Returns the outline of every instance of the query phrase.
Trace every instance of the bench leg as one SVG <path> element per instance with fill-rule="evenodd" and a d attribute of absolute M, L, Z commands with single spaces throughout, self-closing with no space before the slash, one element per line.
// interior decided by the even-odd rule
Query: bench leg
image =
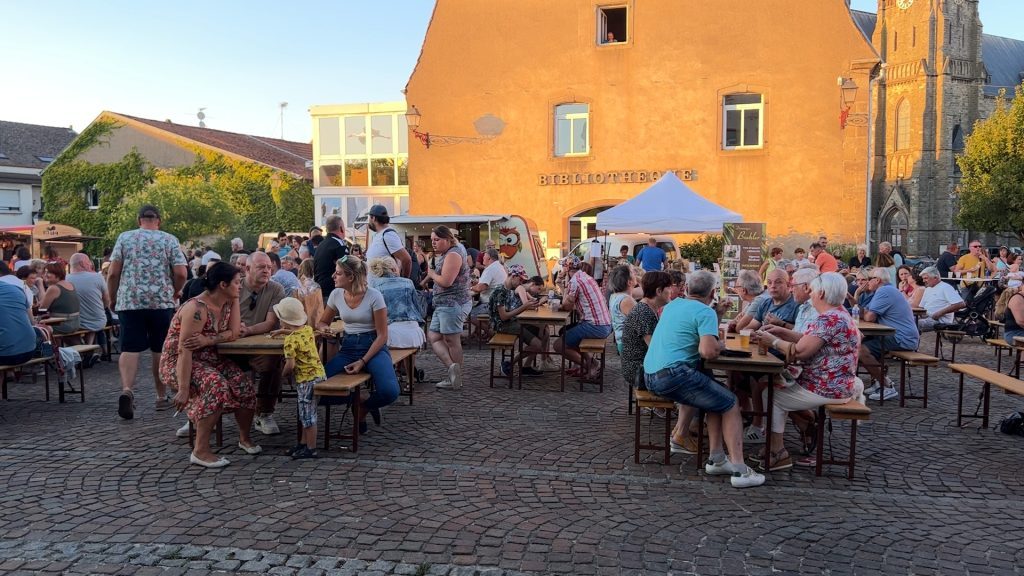
<path fill-rule="evenodd" d="M 353 407 L 353 427 L 352 452 L 357 454 L 360 431 L 358 414 L 362 411 L 361 386 L 356 386 L 352 393 L 353 394 L 351 404 Z"/>
<path fill-rule="evenodd" d="M 851 425 L 851 433 L 848 460 L 848 479 L 851 480 L 854 478 L 856 439 L 858 424 L 858 420 L 853 419 L 850 421 Z"/>
<path fill-rule="evenodd" d="M 406 374 L 409 385 L 409 396 L 410 406 L 413 406 L 415 381 L 415 354 L 411 354 L 406 360 Z"/>
<path fill-rule="evenodd" d="M 324 451 L 328 451 L 329 449 L 330 430 L 331 418 L 331 405 L 327 404 L 325 407 L 324 432 Z"/>
<path fill-rule="evenodd" d="M 906 373 L 906 362 L 901 360 L 900 363 L 900 383 L 899 404 L 902 409 L 905 405 L 905 395 Z"/>
<path fill-rule="evenodd" d="M 923 391 L 924 389 L 923 398 L 923 402 L 922 407 L 926 409 L 928 404 L 928 395 L 929 373 L 929 368 L 926 364 L 924 368 Z"/>
<path fill-rule="evenodd" d="M 560 354 L 561 361 L 560 374 L 560 391 L 564 393 L 565 389 L 565 355 Z"/>
<path fill-rule="evenodd" d="M 599 393 L 603 393 L 603 385 L 605 370 L 607 349 L 602 350 L 600 361 L 599 376 Z M 665 463 L 668 464 L 667 458 Z"/>
<path fill-rule="evenodd" d="M 816 461 L 815 466 L 815 475 L 819 477 L 822 475 L 823 465 L 825 418 L 825 410 L 824 406 L 820 406 L 818 409 L 816 434 L 817 436 Z"/>
<path fill-rule="evenodd" d="M 983 407 L 982 428 L 987 430 L 989 423 L 990 394 L 990 384 L 986 381 L 983 386 Z"/>
<path fill-rule="evenodd" d="M 81 398 L 81 402 L 84 403 L 85 401 L 85 385 L 84 368 L 84 364 L 79 371 L 80 381 L 80 388 L 79 393 Z"/>
<path fill-rule="evenodd" d="M 664 465 L 669 465 L 671 457 L 671 436 L 673 425 L 672 411 L 668 408 L 664 419 L 665 423 L 665 426 L 663 442 L 664 448 Z"/>
<path fill-rule="evenodd" d="M 633 392 L 634 388 L 632 383 L 628 383 L 628 400 L 627 404 L 628 410 L 628 414 L 631 415 L 633 414 Z"/>
<path fill-rule="evenodd" d="M 963 409 L 962 411 L 963 401 L 964 373 L 960 373 L 958 388 L 957 420 L 957 428 L 962 427 L 962 423 Z"/>
<path fill-rule="evenodd" d="M 489 387 L 492 388 L 494 387 L 494 380 L 495 358 L 495 348 L 491 346 L 490 351 L 490 360 L 489 383 Z"/>
<path fill-rule="evenodd" d="M 698 469 L 702 468 L 704 461 L 703 442 L 705 422 L 704 419 L 704 412 L 701 410 L 697 410 L 696 416 L 698 420 L 698 430 L 696 439 L 697 445 L 696 464 Z"/>
<path fill-rule="evenodd" d="M 995 347 L 995 351 L 997 359 L 997 372 L 1001 372 L 1001 367 L 1002 349 L 998 347 Z"/>
<path fill-rule="evenodd" d="M 50 400 L 50 395 L 48 369 L 47 364 L 49 363 L 43 362 L 44 375 L 45 395 L 45 400 L 48 401 Z"/>
<path fill-rule="evenodd" d="M 642 409 L 637 404 L 635 415 L 635 423 L 634 446 L 634 462 L 639 465 L 640 461 L 639 455 L 640 453 L 640 440 L 641 426 L 640 422 Z"/>

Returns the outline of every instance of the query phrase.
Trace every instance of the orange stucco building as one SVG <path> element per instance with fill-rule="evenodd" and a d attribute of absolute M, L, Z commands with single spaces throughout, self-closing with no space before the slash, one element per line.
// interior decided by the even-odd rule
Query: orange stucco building
<path fill-rule="evenodd" d="M 420 133 L 475 138 L 467 141 L 433 138 L 430 148 L 411 141 L 409 154 L 410 210 L 411 214 L 517 213 L 535 220 L 550 248 L 562 248 L 588 234 L 589 216 L 639 194 L 663 170 L 677 170 L 699 194 L 744 216 L 747 221 L 768 223 L 768 234 L 778 240 L 828 233 L 832 241 L 861 242 L 865 237 L 869 83 L 881 62 L 868 37 L 856 26 L 844 0 L 800 2 L 789 0 L 719 0 L 713 3 L 655 0 L 606 2 L 591 0 L 484 2 L 476 0 L 438 0 L 417 63 L 407 86 L 406 101 L 420 112 Z M 859 86 L 849 113 L 862 121 L 840 126 L 841 77 Z"/>

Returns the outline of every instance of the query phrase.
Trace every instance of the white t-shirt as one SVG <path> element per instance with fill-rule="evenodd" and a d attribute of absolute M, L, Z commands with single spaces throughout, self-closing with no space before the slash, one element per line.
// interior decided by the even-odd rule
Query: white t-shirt
<path fill-rule="evenodd" d="M 930 316 L 931 315 L 953 304 L 964 302 L 962 298 L 953 286 L 945 282 L 940 282 L 932 287 L 926 287 L 920 303 Z M 938 321 L 944 323 L 952 323 L 954 320 L 954 313 L 948 313 L 940 318 Z"/>
<path fill-rule="evenodd" d="M 340 288 L 333 290 L 328 299 L 327 306 L 333 308 L 338 311 L 339 316 L 345 323 L 344 330 L 345 334 L 358 334 L 370 332 L 375 330 L 373 314 L 376 310 L 386 309 L 384 297 L 380 291 L 369 286 L 360 304 L 355 308 L 350 308 L 344 299 L 345 290 Z"/>
<path fill-rule="evenodd" d="M 499 285 L 504 283 L 508 275 L 502 263 L 497 260 L 488 265 L 481 274 L 479 279 L 479 283 L 488 285 L 488 288 L 480 293 L 481 303 L 489 303 L 490 296 L 494 288 Z"/>
<path fill-rule="evenodd" d="M 0 277 L 0 282 L 4 282 L 20 288 L 24 291 L 29 309 L 32 309 L 33 299 L 32 292 L 24 282 L 24 281 L 18 278 L 13 274 L 10 274 Z"/>
<path fill-rule="evenodd" d="M 390 227 L 386 227 L 381 231 L 376 233 L 370 243 L 365 252 L 366 259 L 368 261 L 374 258 L 389 257 L 401 250 L 405 250 L 404 237 L 394 229 Z"/>

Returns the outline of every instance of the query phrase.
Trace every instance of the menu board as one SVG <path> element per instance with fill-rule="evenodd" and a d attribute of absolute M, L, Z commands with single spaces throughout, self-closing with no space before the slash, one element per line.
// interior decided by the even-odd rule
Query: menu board
<path fill-rule="evenodd" d="M 733 307 L 728 311 L 727 316 L 731 318 L 738 314 L 739 304 L 739 298 L 728 289 L 733 287 L 741 270 L 759 270 L 766 256 L 766 223 L 724 223 L 723 228 L 724 245 L 721 271 L 722 275 L 722 285 L 730 299 L 734 301 Z"/>

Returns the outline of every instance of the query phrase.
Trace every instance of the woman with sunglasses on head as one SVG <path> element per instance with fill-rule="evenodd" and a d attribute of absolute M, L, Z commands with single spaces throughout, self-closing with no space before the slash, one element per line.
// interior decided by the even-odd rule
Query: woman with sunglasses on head
<path fill-rule="evenodd" d="M 222 414 L 233 412 L 239 429 L 239 448 L 252 456 L 263 450 L 251 440 L 250 434 L 256 405 L 256 395 L 251 381 L 235 362 L 217 353 L 217 344 L 234 340 L 239 336 L 241 325 L 239 303 L 241 284 L 239 269 L 227 263 L 217 262 L 208 268 L 204 281 L 205 291 L 183 304 L 174 316 L 163 346 L 159 367 L 160 380 L 177 393 L 172 400 L 177 410 L 186 412 L 188 419 L 196 426 L 196 436 L 189 462 L 203 467 L 218 468 L 229 464 L 228 460 L 213 453 L 209 446 L 210 435 Z"/>
<path fill-rule="evenodd" d="M 346 255 L 337 261 L 334 275 L 335 289 L 326 302 L 324 311 L 318 320 L 316 328 L 321 331 L 328 331 L 330 323 L 338 316 L 345 323 L 339 352 L 325 365 L 327 379 L 342 372 L 353 374 L 364 372 L 370 374 L 373 380 L 373 391 L 361 402 L 362 412 L 355 415 L 362 433 L 366 431 L 365 414 L 369 412 L 378 426 L 381 422 L 380 408 L 392 404 L 399 396 L 399 384 L 387 346 L 388 336 L 388 313 L 384 297 L 380 291 L 367 285 L 367 268 L 359 258 Z M 340 398 L 340 402 L 347 403 L 348 398 Z"/>

